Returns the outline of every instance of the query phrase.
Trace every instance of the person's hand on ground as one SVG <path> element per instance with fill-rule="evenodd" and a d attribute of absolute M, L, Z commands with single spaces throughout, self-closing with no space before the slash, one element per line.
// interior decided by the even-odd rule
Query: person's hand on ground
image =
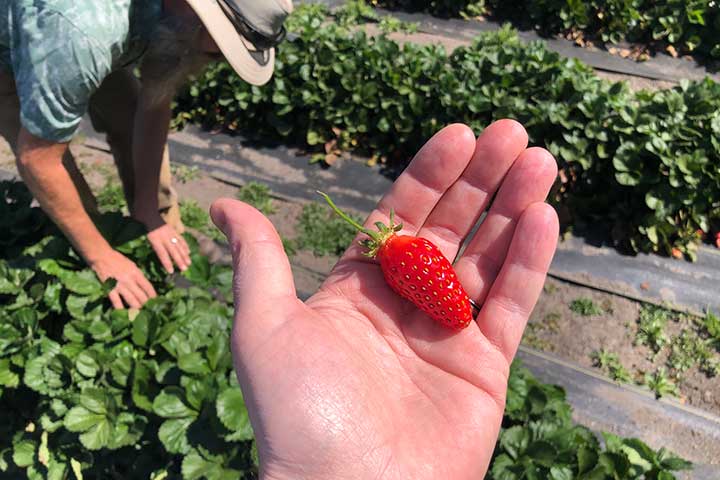
<path fill-rule="evenodd" d="M 172 226 L 166 223 L 158 213 L 150 215 L 143 215 L 139 213 L 135 213 L 134 218 L 145 225 L 148 232 L 147 237 L 161 264 L 168 273 L 174 273 L 174 266 L 177 266 L 181 271 L 185 271 L 191 264 L 190 251 L 189 247 L 182 235 L 178 233 Z"/>
<path fill-rule="evenodd" d="M 158 296 L 153 287 L 136 264 L 117 251 L 111 250 L 108 254 L 104 255 L 98 260 L 90 264 L 91 267 L 102 282 L 112 277 L 117 283 L 114 289 L 109 293 L 109 298 L 114 308 L 119 309 L 125 307 L 138 309 L 151 298 Z"/>
<path fill-rule="evenodd" d="M 437 245 L 451 260 L 483 210 L 494 200 L 481 227 L 454 267 L 469 296 L 483 306 L 475 322 L 459 333 L 443 328 L 387 287 L 378 264 L 363 257 L 357 242 L 350 247 L 316 294 L 303 304 L 296 296 L 291 269 L 279 237 L 269 220 L 249 205 L 223 198 L 210 209 L 214 220 L 227 236 L 233 252 L 236 309 L 232 340 L 234 362 L 257 441 L 262 479 L 480 479 L 488 468 L 503 414 L 509 369 L 528 318 L 541 290 L 559 236 L 556 212 L 543 202 L 558 172 L 554 158 L 542 148 L 527 148 L 527 134 L 519 123 L 505 120 L 490 125 L 477 140 L 469 128 L 460 124 L 447 127 L 430 139 L 365 222 L 371 228 L 377 220 L 386 223 L 392 207 L 405 233 L 425 237 Z"/>

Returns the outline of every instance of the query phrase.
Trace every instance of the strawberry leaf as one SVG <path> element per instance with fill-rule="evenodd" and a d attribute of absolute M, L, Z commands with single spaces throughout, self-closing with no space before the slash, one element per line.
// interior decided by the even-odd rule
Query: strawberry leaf
<path fill-rule="evenodd" d="M 27 467 L 34 464 L 36 459 L 37 444 L 33 441 L 29 440 L 23 440 L 14 444 L 13 449 L 13 462 L 19 467 Z"/>
<path fill-rule="evenodd" d="M 234 441 L 249 440 L 253 438 L 253 432 L 240 388 L 229 388 L 220 393 L 217 398 L 216 407 L 218 417 L 224 426 L 229 430 L 233 432 L 228 440 Z"/>
<path fill-rule="evenodd" d="M 187 437 L 187 430 L 194 421 L 194 417 L 186 417 L 167 420 L 163 422 L 158 431 L 158 437 L 167 451 L 170 453 L 178 453 L 185 454 L 190 449 Z"/>
<path fill-rule="evenodd" d="M 180 389 L 176 387 L 168 387 L 157 396 L 153 402 L 153 412 L 163 418 L 179 419 L 184 418 L 196 418 L 197 412 L 186 405 L 183 400 L 184 396 L 184 392 Z"/>

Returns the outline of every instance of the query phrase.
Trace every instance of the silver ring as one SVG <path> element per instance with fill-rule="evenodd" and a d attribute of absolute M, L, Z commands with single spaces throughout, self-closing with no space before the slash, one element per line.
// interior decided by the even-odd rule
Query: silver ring
<path fill-rule="evenodd" d="M 481 309 L 480 307 L 474 300 L 470 299 L 469 300 L 473 310 L 473 318 L 477 317 Z"/>
<path fill-rule="evenodd" d="M 178 239 L 176 237 L 172 237 L 170 240 L 171 243 L 174 244 L 178 244 Z"/>

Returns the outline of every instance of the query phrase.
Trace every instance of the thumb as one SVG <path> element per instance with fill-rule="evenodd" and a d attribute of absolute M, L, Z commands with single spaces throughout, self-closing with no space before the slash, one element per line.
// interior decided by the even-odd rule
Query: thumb
<path fill-rule="evenodd" d="M 274 319 L 281 322 L 283 315 L 278 315 L 278 309 L 294 304 L 297 300 L 291 268 L 280 238 L 271 222 L 259 211 L 247 204 L 235 200 L 219 199 L 212 204 L 210 211 L 213 222 L 227 237 L 232 253 L 234 276 L 234 289 L 236 316 L 246 318 L 248 322 L 258 321 L 262 316 L 263 328 L 273 327 L 267 324 Z M 257 315 L 274 308 L 276 315 Z"/>

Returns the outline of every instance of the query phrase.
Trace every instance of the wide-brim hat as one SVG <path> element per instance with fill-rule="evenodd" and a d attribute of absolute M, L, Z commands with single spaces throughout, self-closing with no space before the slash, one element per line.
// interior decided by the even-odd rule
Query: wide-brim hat
<path fill-rule="evenodd" d="M 291 0 L 186 0 L 197 15 L 230 65 L 242 79 L 254 85 L 262 85 L 268 82 L 273 72 L 275 56 L 275 48 L 285 37 L 284 21 L 293 9 Z"/>

